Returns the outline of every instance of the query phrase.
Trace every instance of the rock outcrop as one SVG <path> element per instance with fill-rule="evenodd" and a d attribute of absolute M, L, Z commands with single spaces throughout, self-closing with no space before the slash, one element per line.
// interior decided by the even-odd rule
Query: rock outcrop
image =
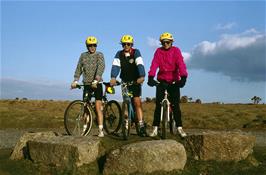
<path fill-rule="evenodd" d="M 186 150 L 190 150 L 194 159 L 199 160 L 206 160 L 229 161 L 237 161 L 245 159 L 253 152 L 253 146 L 254 148 L 256 137 L 240 132 L 223 132 L 221 131 L 217 132 L 209 131 L 198 134 L 191 135 L 186 138 L 185 146 Z"/>
<path fill-rule="evenodd" d="M 86 164 L 89 164 L 97 160 L 100 156 L 104 154 L 99 138 L 90 136 L 91 137 L 87 137 L 60 136 L 60 137 L 49 138 L 49 139 L 45 138 L 41 138 L 33 140 L 28 142 L 28 147 L 30 158 L 33 162 L 51 166 L 60 167 L 64 168 L 65 167 L 79 167 Z"/>
<path fill-rule="evenodd" d="M 119 149 L 114 150 L 109 154 L 108 154 L 104 169 L 104 175 L 117 174 L 148 173 L 150 173 L 157 171 L 165 171 L 182 170 L 186 163 L 187 158 L 185 149 L 183 145 L 174 140 L 155 140 L 153 141 L 146 141 L 135 143 L 129 144 L 124 146 Z"/>
<path fill-rule="evenodd" d="M 29 133 L 25 133 L 19 140 L 16 144 L 10 157 L 11 160 L 18 160 L 26 158 L 28 158 L 28 151 L 27 142 L 31 140 L 34 140 L 40 138 L 45 138 L 49 139 L 57 136 L 58 134 L 54 132 L 50 131 L 46 131 L 48 132 L 43 132 Z"/>

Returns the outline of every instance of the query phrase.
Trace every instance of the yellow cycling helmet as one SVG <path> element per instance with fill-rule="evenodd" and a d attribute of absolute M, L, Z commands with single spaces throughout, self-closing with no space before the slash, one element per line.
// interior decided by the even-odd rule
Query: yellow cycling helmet
<path fill-rule="evenodd" d="M 174 39 L 171 33 L 166 32 L 160 35 L 160 41 L 167 40 L 175 41 L 174 40 Z"/>
<path fill-rule="evenodd" d="M 97 44 L 98 43 L 97 38 L 93 36 L 89 36 L 86 40 L 86 45 L 95 44 Z"/>
<path fill-rule="evenodd" d="M 130 35 L 123 35 L 121 39 L 121 43 L 132 43 L 133 45 L 133 37 Z"/>

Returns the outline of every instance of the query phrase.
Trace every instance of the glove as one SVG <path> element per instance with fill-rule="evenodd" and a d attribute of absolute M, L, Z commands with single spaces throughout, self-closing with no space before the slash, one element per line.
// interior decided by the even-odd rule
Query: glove
<path fill-rule="evenodd" d="M 185 86 L 187 77 L 183 76 L 182 76 L 178 83 L 179 87 L 182 88 Z"/>
<path fill-rule="evenodd" d="M 149 76 L 148 79 L 148 83 L 147 84 L 152 87 L 157 85 L 159 83 L 153 79 L 155 78 L 151 76 Z"/>
<path fill-rule="evenodd" d="M 116 79 L 115 78 L 111 78 L 110 83 L 111 86 L 115 86 L 116 84 Z"/>
<path fill-rule="evenodd" d="M 98 81 L 96 80 L 94 80 L 91 85 L 91 86 L 93 89 L 97 89 L 97 87 Z"/>
<path fill-rule="evenodd" d="M 142 84 L 144 81 L 145 80 L 144 77 L 139 77 L 141 78 L 138 78 L 136 82 L 139 84 Z"/>
<path fill-rule="evenodd" d="M 75 89 L 77 86 L 78 82 L 77 81 L 73 81 L 71 84 L 71 89 Z"/>

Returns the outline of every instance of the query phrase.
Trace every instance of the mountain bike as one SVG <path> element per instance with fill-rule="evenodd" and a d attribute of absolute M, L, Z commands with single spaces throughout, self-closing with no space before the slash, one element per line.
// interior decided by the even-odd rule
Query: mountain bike
<path fill-rule="evenodd" d="M 64 125 L 67 132 L 70 135 L 85 136 L 89 134 L 91 130 L 93 122 L 94 117 L 97 124 L 95 102 L 91 100 L 89 99 L 91 98 L 86 98 L 83 100 L 75 100 L 70 103 L 66 109 L 64 115 Z M 107 97 L 107 93 L 111 94 L 110 89 L 111 88 L 112 89 L 109 82 L 102 82 L 105 86 L 105 90 L 104 92 L 102 102 L 103 100 L 103 125 L 105 130 L 107 134 L 112 134 L 116 132 L 120 129 L 121 125 L 122 117 L 121 107 L 117 101 L 113 100 L 108 101 Z M 84 85 L 77 85 L 77 88 L 84 90 Z M 94 96 L 95 98 L 94 93 L 90 94 L 86 93 L 85 96 L 87 96 L 91 95 L 92 99 Z M 114 88 L 113 91 L 114 93 Z"/>
<path fill-rule="evenodd" d="M 160 121 L 159 132 L 162 139 L 166 139 L 167 133 L 167 129 L 169 125 L 169 127 L 170 133 L 174 135 L 177 133 L 176 130 L 176 123 L 173 116 L 171 104 L 168 98 L 168 93 L 167 88 L 169 85 L 169 84 L 162 82 L 158 83 L 156 86 L 160 85 L 164 87 L 164 97 L 161 102 L 161 108 Z"/>
<path fill-rule="evenodd" d="M 139 129 L 140 129 L 138 125 L 136 120 L 137 120 L 134 107 L 132 100 L 133 100 L 133 96 L 132 92 L 129 91 L 128 86 L 130 86 L 134 84 L 136 84 L 136 82 L 122 82 L 121 84 L 123 100 L 122 114 L 123 112 L 122 119 L 122 133 L 124 140 L 128 140 L 130 133 L 131 126 L 132 126 L 134 121 L 136 129 L 138 136 L 140 132 Z M 127 112 L 127 116 L 126 114 Z"/>

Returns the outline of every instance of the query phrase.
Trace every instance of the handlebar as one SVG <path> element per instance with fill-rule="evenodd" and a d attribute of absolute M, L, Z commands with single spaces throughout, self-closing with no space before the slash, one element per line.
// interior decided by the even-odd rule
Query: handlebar
<path fill-rule="evenodd" d="M 161 82 L 157 81 L 156 80 L 157 84 L 153 86 L 155 86 L 158 87 L 156 86 L 162 85 L 164 87 L 168 87 L 170 85 L 177 84 L 175 81 L 171 83 L 169 83 L 162 81 Z"/>

